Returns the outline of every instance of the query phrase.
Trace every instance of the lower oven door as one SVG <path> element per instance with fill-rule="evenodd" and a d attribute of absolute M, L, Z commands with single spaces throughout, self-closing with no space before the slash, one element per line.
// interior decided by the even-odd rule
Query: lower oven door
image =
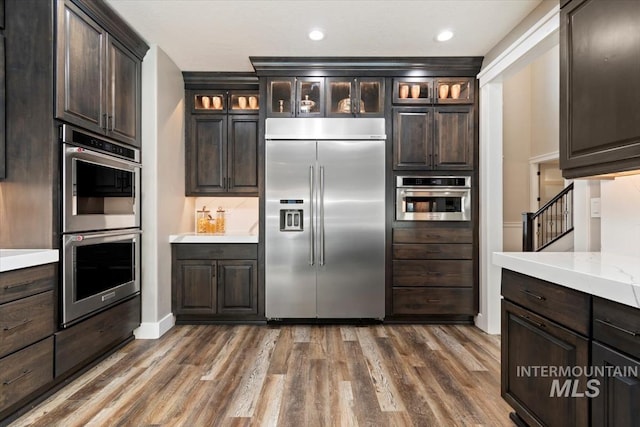
<path fill-rule="evenodd" d="M 140 291 L 140 230 L 123 230 L 115 232 L 72 234 L 63 236 L 62 313 L 62 326 L 66 327 L 91 314 L 107 307 Z"/>
<path fill-rule="evenodd" d="M 470 189 L 466 188 L 439 188 L 431 190 L 422 188 L 420 189 L 398 188 L 396 196 L 396 219 L 400 221 L 406 220 L 409 221 L 471 221 L 471 200 Z"/>

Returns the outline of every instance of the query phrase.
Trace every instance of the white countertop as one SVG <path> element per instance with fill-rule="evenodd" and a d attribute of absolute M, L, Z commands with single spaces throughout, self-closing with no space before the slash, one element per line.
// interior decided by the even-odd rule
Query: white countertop
<path fill-rule="evenodd" d="M 210 234 L 206 233 L 202 234 L 190 233 L 185 233 L 174 235 L 170 235 L 169 239 L 170 243 L 258 243 L 258 235 L 254 233 L 250 233 L 245 231 L 230 231 L 224 234 Z"/>
<path fill-rule="evenodd" d="M 59 260 L 59 251 L 50 249 L 0 249 L 0 272 L 8 271 L 31 267 L 56 262 Z"/>
<path fill-rule="evenodd" d="M 610 300 L 640 309 L 640 258 L 596 252 L 493 252 L 493 264 L 517 272 Z"/>

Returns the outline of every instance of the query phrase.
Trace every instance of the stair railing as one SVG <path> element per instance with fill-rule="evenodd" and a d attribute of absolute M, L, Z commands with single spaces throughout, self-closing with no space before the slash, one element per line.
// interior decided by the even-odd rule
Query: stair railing
<path fill-rule="evenodd" d="M 523 229 L 523 251 L 540 251 L 573 230 L 573 183 L 571 183 L 535 213 L 529 212 L 522 213 Z"/>

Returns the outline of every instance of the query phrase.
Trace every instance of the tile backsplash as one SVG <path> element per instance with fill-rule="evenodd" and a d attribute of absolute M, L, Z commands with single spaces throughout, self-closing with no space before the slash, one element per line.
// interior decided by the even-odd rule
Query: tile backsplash
<path fill-rule="evenodd" d="M 218 207 L 222 207 L 225 211 L 226 230 L 227 234 L 235 232 L 258 232 L 259 208 L 259 198 L 255 197 L 200 197 L 195 199 L 195 209 L 199 211 L 205 205 L 213 217 Z M 195 221 L 195 211 L 194 209 L 192 228 L 190 231 L 194 231 Z"/>

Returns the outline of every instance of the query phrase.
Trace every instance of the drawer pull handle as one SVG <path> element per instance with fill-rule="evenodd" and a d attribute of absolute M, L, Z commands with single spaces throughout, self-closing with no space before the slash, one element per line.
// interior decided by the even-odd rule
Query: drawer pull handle
<path fill-rule="evenodd" d="M 545 297 L 538 295 L 527 290 L 520 290 L 528 296 L 530 296 L 541 301 L 545 301 L 546 299 Z"/>
<path fill-rule="evenodd" d="M 31 281 L 27 281 L 29 282 L 24 282 L 8 285 L 5 286 L 4 289 L 7 290 L 13 289 L 26 286 L 32 283 Z"/>
<path fill-rule="evenodd" d="M 547 326 L 543 323 L 537 322 L 532 319 L 528 316 L 524 315 L 520 315 L 521 318 L 535 325 L 540 328 L 544 328 Z"/>
<path fill-rule="evenodd" d="M 5 331 L 9 331 L 18 327 L 26 325 L 32 321 L 34 319 L 26 319 L 12 326 L 6 326 L 2 329 Z"/>
<path fill-rule="evenodd" d="M 33 371 L 29 369 L 25 369 L 19 376 L 11 380 L 4 381 L 3 384 L 4 385 L 10 385 L 15 382 L 25 377 L 31 373 Z"/>
<path fill-rule="evenodd" d="M 617 330 L 635 337 L 639 335 L 639 334 L 640 333 L 631 331 L 604 320 L 598 319 L 596 319 L 596 322 L 598 322 L 606 326 L 613 328 Z"/>

